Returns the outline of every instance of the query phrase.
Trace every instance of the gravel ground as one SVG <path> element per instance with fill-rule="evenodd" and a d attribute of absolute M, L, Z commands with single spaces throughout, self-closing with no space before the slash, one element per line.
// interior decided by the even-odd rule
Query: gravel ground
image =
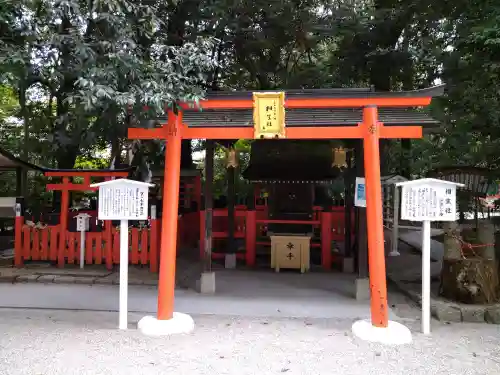
<path fill-rule="evenodd" d="M 441 374 L 500 374 L 500 327 L 488 325 L 444 324 L 434 322 L 432 337 L 425 337 L 415 333 L 413 345 L 391 348 L 362 342 L 351 336 L 349 321 L 255 319 L 214 316 L 195 316 L 197 327 L 193 334 L 166 338 L 146 338 L 134 329 L 124 332 L 116 329 L 117 313 L 0 309 L 0 328 L 3 333 L 0 339 L 0 374 L 52 375 L 163 374 L 195 375 L 200 374 L 220 375 L 227 374 L 295 374 L 327 375 L 336 374 L 356 375 Z M 414 332 L 418 331 L 418 322 L 410 319 L 405 322 Z M 131 329 L 141 316 L 130 314 Z"/>

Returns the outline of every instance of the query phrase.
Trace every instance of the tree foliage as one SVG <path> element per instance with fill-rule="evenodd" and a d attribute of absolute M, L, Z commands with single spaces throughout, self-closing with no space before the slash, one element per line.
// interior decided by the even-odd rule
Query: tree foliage
<path fill-rule="evenodd" d="M 442 121 L 439 133 L 414 142 L 411 151 L 394 140 L 382 143 L 384 163 L 388 172 L 397 172 L 403 168 L 402 160 L 411 160 L 413 174 L 419 175 L 439 165 L 464 164 L 496 168 L 499 125 L 498 88 L 499 7 L 491 0 L 440 2 L 425 0 L 266 0 L 183 0 L 175 1 L 137 0 L 3 0 L 0 5 L 0 57 L 1 97 L 0 122 L 14 113 L 20 123 L 28 124 L 30 159 L 58 167 L 73 167 L 79 157 L 91 158 L 110 147 L 110 160 L 119 161 L 128 147 L 124 129 L 164 112 L 165 106 L 177 100 L 195 101 L 202 97 L 206 89 L 253 89 L 373 86 L 377 90 L 410 90 L 429 86 L 440 81 L 448 85 L 448 95 L 432 104 L 433 114 Z M 161 160 L 161 145 L 135 144 L 135 151 L 151 161 Z M 5 147 L 21 154 L 23 128 L 13 127 Z M 191 152 L 189 142 L 183 142 L 184 157 Z"/>
<path fill-rule="evenodd" d="M 213 70 L 213 61 L 208 53 L 212 44 L 211 38 L 196 39 L 181 46 L 169 45 L 166 33 L 168 25 L 161 3 L 152 1 L 102 0 L 8 0 L 3 6 L 0 16 L 0 26 L 6 36 L 0 41 L 0 71 L 4 80 L 17 89 L 21 109 L 26 108 L 28 101 L 27 94 L 30 88 L 36 88 L 36 94 L 42 96 L 47 105 L 46 114 L 49 140 L 54 147 L 52 151 L 59 167 L 71 168 L 79 154 L 94 147 L 98 143 L 112 144 L 116 139 L 123 139 L 131 118 L 140 119 L 144 105 L 148 107 L 149 115 L 163 113 L 166 106 L 177 100 L 197 101 L 204 93 L 203 85 L 206 73 Z M 25 121 L 28 116 L 22 116 Z"/>

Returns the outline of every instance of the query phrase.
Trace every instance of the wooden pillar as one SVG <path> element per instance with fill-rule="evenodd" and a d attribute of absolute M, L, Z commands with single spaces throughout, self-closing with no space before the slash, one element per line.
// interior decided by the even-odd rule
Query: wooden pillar
<path fill-rule="evenodd" d="M 246 265 L 250 267 L 255 266 L 256 262 L 256 248 L 257 232 L 256 234 L 257 226 L 256 219 L 257 219 L 255 207 L 255 197 L 252 195 L 248 201 L 245 222 L 245 257 Z"/>
<path fill-rule="evenodd" d="M 104 252 L 105 256 L 105 261 L 106 269 L 111 271 L 113 268 L 113 250 L 112 243 L 113 245 L 112 236 L 112 221 L 103 221 Z M 103 181 L 110 181 L 115 179 L 112 177 L 105 177 Z"/>
<path fill-rule="evenodd" d="M 113 239 L 112 228 L 113 226 L 111 221 L 104 221 L 104 229 L 105 247 L 106 261 L 105 259 L 106 268 L 111 271 L 113 268 Z M 151 238 L 153 238 L 153 234 L 151 234 Z"/>
<path fill-rule="evenodd" d="M 366 208 L 362 207 L 355 207 L 355 220 L 356 242 L 356 261 L 358 276 L 358 278 L 363 279 L 368 277 L 368 249 L 367 238 L 366 215 Z M 365 177 L 363 154 L 364 156 L 363 147 L 363 140 L 357 140 L 355 147 L 355 177 Z"/>
<path fill-rule="evenodd" d="M 195 177 L 194 184 L 194 193 L 193 191 L 194 197 L 193 199 L 196 203 L 196 211 L 200 210 L 201 202 L 202 189 L 201 184 L 201 177 L 202 176 L 198 175 Z"/>
<path fill-rule="evenodd" d="M 23 261 L 22 246 L 23 227 L 24 223 L 24 219 L 23 215 L 24 209 L 21 202 L 17 202 L 16 205 L 15 229 L 15 236 L 14 241 L 15 239 L 14 258 L 14 263 L 16 267 L 22 267 L 24 263 Z M 21 205 L 20 206 L 20 211 L 18 208 L 17 204 Z M 16 200 L 20 200 L 19 198 Z"/>
<path fill-rule="evenodd" d="M 174 301 L 175 279 L 177 236 L 179 197 L 180 173 L 181 151 L 181 141 L 182 113 L 175 114 L 171 109 L 168 114 L 168 133 L 166 139 L 165 163 L 164 178 L 163 205 L 161 229 L 160 262 L 160 270 L 158 288 L 158 320 L 167 320 L 172 318 L 173 314 Z"/>
<path fill-rule="evenodd" d="M 214 158 L 215 144 L 213 140 L 206 140 L 205 170 L 205 187 L 204 200 L 205 208 L 204 227 L 199 229 L 204 230 L 203 242 L 204 252 L 203 256 L 204 264 L 204 272 L 211 272 L 212 247 L 213 205 L 213 190 L 214 168 Z"/>
<path fill-rule="evenodd" d="M 206 228 L 205 230 L 206 222 L 205 209 L 202 205 L 202 209 L 199 212 L 199 243 L 198 241 L 199 247 L 199 254 L 201 262 L 204 264 L 205 260 L 205 248 Z"/>
<path fill-rule="evenodd" d="M 345 210 L 344 214 L 345 220 L 344 226 L 345 230 L 345 257 L 351 258 L 352 245 L 351 241 L 352 235 L 352 218 L 353 196 L 353 191 L 352 158 L 352 151 L 347 151 L 346 159 L 347 165 L 347 170 L 344 176 L 345 192 L 345 198 L 344 200 Z"/>
<path fill-rule="evenodd" d="M 236 246 L 234 237 L 235 229 L 235 201 L 236 197 L 235 184 L 235 167 L 231 166 L 227 166 L 227 195 L 228 217 L 228 226 L 227 253 L 236 253 Z"/>
<path fill-rule="evenodd" d="M 364 155 L 366 187 L 368 243 L 369 270 L 371 299 L 371 317 L 372 325 L 379 327 L 388 327 L 388 320 L 387 293 L 384 243 L 383 219 L 382 196 L 380 169 L 380 155 L 379 140 L 380 124 L 378 121 L 378 112 L 376 106 L 368 106 L 363 109 L 363 121 L 366 131 L 364 139 Z"/>
<path fill-rule="evenodd" d="M 321 211 L 319 215 L 320 219 L 321 241 L 321 258 L 322 268 L 325 270 L 330 270 L 332 265 L 332 213 L 328 209 L 330 208 L 325 206 L 323 211 Z"/>
<path fill-rule="evenodd" d="M 253 206 L 256 207 L 257 205 L 257 203 L 260 198 L 260 184 L 256 183 L 255 183 L 253 187 L 253 192 L 252 196 L 253 198 Z"/>
<path fill-rule="evenodd" d="M 58 252 L 57 263 L 57 267 L 64 267 L 65 260 L 66 246 L 66 239 L 68 219 L 69 203 L 69 177 L 62 177 L 61 199 L 60 212 L 60 232 Z"/>

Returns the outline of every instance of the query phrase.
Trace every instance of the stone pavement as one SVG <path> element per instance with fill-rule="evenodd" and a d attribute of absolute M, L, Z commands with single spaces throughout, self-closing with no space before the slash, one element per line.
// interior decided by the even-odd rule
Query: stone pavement
<path fill-rule="evenodd" d="M 399 235 L 399 240 L 407 244 L 417 250 L 421 252 L 422 250 L 422 230 L 407 230 L 401 229 Z M 435 261 L 441 261 L 443 257 L 444 251 L 444 244 L 431 238 L 430 244 L 431 246 L 430 252 L 431 254 L 431 259 Z M 433 230 L 437 233 L 438 231 Z"/>
<path fill-rule="evenodd" d="M 249 270 L 216 270 L 217 293 L 213 295 L 203 295 L 191 290 L 177 288 L 175 292 L 175 309 L 189 314 L 303 318 L 357 319 L 370 317 L 370 301 L 358 301 L 354 299 L 354 276 L 337 273 L 312 273 L 285 272 L 277 274 L 271 270 Z M 54 309 L 105 311 L 116 311 L 118 307 L 118 286 L 98 284 L 86 285 L 47 283 L 27 283 L 19 282 L 14 284 L 0 284 L 0 307 L 5 308 Z M 157 308 L 157 291 L 155 286 L 131 285 L 129 289 L 129 311 L 154 314 Z M 399 302 L 390 297 L 390 306 L 389 313 L 390 319 L 415 319 L 411 316 L 398 316 L 399 310 L 395 305 L 407 305 L 404 301 Z"/>
<path fill-rule="evenodd" d="M 36 265 L 29 265 L 23 268 L 17 268 L 10 266 L 5 266 L 0 268 L 0 282 L 15 283 L 25 282 L 42 283 L 75 284 L 118 284 L 119 280 L 119 273 L 118 268 L 111 271 L 107 270 L 104 265 L 90 265 L 81 270 L 78 266 L 67 265 L 63 268 L 58 268 L 42 264 Z M 147 267 L 129 266 L 129 285 L 157 285 L 158 281 L 158 275 L 151 273 Z"/>
<path fill-rule="evenodd" d="M 119 283 L 119 267 L 115 266 L 113 270 L 107 270 L 104 265 L 87 265 L 81 270 L 78 265 L 66 265 L 62 268 L 58 268 L 46 262 L 34 262 L 27 264 L 22 268 L 18 268 L 12 267 L 12 261 L 6 264 L 0 264 L 0 283 L 34 283 L 83 284 L 89 285 L 98 284 L 105 284 L 110 285 Z M 186 289 L 191 288 L 195 285 L 195 281 L 199 276 L 201 268 L 200 262 L 179 258 L 178 257 L 176 267 L 176 283 L 177 287 Z M 129 285 L 137 285 L 156 286 L 158 283 L 158 274 L 150 272 L 149 266 L 129 265 Z"/>

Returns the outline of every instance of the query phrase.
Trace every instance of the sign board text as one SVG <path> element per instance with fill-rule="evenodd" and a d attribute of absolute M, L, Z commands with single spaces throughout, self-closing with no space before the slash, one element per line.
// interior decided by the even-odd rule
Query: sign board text
<path fill-rule="evenodd" d="M 402 220 L 415 221 L 456 221 L 456 186 L 440 184 L 434 184 L 413 185 L 402 185 L 401 216 Z"/>
<path fill-rule="evenodd" d="M 284 107 L 285 101 L 285 96 L 284 92 L 266 92 L 262 93 L 253 93 L 254 107 L 254 136 L 256 139 L 265 138 L 281 138 L 285 137 L 285 111 Z"/>
<path fill-rule="evenodd" d="M 99 193 L 98 216 L 99 220 L 147 220 L 148 212 L 148 186 L 131 185 L 125 183 L 121 184 L 99 186 Z"/>

